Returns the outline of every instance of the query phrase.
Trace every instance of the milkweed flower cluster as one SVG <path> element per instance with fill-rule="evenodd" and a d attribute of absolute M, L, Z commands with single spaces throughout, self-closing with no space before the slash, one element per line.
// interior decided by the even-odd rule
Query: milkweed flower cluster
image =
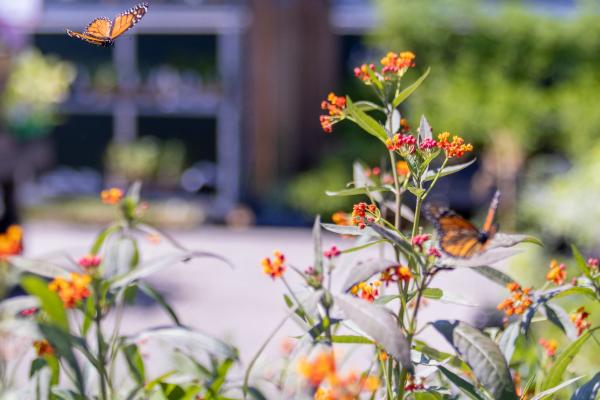
<path fill-rule="evenodd" d="M 555 284 L 559 285 L 563 284 L 566 278 L 566 268 L 565 264 L 559 264 L 556 260 L 552 260 L 550 265 L 550 269 L 546 276 L 546 280 Z"/>
<path fill-rule="evenodd" d="M 273 279 L 282 277 L 286 270 L 285 261 L 285 255 L 278 251 L 273 252 L 273 258 L 266 257 L 260 262 L 263 268 L 263 272 L 268 275 Z"/>
<path fill-rule="evenodd" d="M 387 286 L 391 283 L 400 282 L 408 282 L 412 278 L 412 274 L 409 268 L 403 265 L 392 267 L 387 269 L 380 274 L 379 280 Z"/>
<path fill-rule="evenodd" d="M 416 57 L 415 54 L 409 51 L 405 51 L 398 54 L 394 52 L 389 52 L 380 60 L 381 68 L 379 72 L 374 64 L 363 64 L 359 67 L 354 67 L 354 75 L 366 85 L 373 85 L 375 80 L 381 81 L 390 80 L 393 78 L 400 78 L 405 74 L 408 69 L 416 66 L 414 61 Z"/>
<path fill-rule="evenodd" d="M 101 193 L 101 198 L 102 202 L 106 204 L 113 205 L 118 204 L 122 199 L 124 195 L 123 191 L 121 189 L 115 188 L 111 188 L 109 189 L 103 190 Z"/>
<path fill-rule="evenodd" d="M 577 331 L 579 337 L 583 332 L 591 327 L 591 322 L 588 320 L 589 314 L 584 307 L 581 307 L 576 310 L 577 311 L 569 316 L 574 325 Z"/>
<path fill-rule="evenodd" d="M 338 247 L 334 245 L 328 250 L 324 251 L 324 256 L 329 259 L 336 257 L 339 257 L 337 256 L 341 255 L 341 251 Z"/>
<path fill-rule="evenodd" d="M 558 347 L 558 341 L 555 339 L 551 339 L 549 340 L 542 338 L 539 341 L 539 343 L 542 347 L 547 355 L 547 356 L 552 357 L 556 354 Z"/>
<path fill-rule="evenodd" d="M 8 227 L 5 233 L 0 234 L 0 259 L 10 256 L 20 254 L 22 251 L 22 246 L 23 232 L 21 227 L 17 225 L 12 225 Z"/>
<path fill-rule="evenodd" d="M 374 204 L 368 204 L 364 202 L 360 202 L 353 206 L 352 217 L 352 223 L 358 226 L 361 230 L 365 228 L 367 222 L 372 222 L 376 219 L 371 215 L 375 215 L 377 212 L 377 206 Z"/>
<path fill-rule="evenodd" d="M 101 263 L 101 259 L 98 255 L 89 254 L 79 259 L 78 262 L 79 266 L 86 271 L 89 270 L 97 268 Z"/>
<path fill-rule="evenodd" d="M 497 306 L 498 310 L 504 311 L 507 316 L 510 316 L 514 314 L 518 315 L 522 315 L 533 302 L 532 298 L 530 296 L 531 288 L 522 288 L 519 284 L 512 282 L 507 285 L 507 289 L 511 292 L 512 296 L 506 299 Z"/>
<path fill-rule="evenodd" d="M 328 111 L 327 115 L 320 115 L 320 121 L 322 129 L 327 133 L 331 133 L 333 125 L 339 122 L 345 118 L 346 98 L 342 96 L 336 96 L 333 92 L 328 94 L 327 100 L 324 100 L 321 104 L 321 109 Z"/>
<path fill-rule="evenodd" d="M 73 308 L 82 300 L 86 298 L 90 295 L 89 285 L 91 281 L 91 277 L 86 274 L 70 273 L 68 280 L 62 277 L 56 277 L 48 286 L 50 290 L 57 293 L 66 308 Z"/>
<path fill-rule="evenodd" d="M 420 234 L 422 235 L 417 235 L 412 238 L 411 241 L 412 246 L 417 248 L 418 250 L 422 252 L 424 244 L 430 240 L 431 236 L 430 234 Z"/>
<path fill-rule="evenodd" d="M 352 372 L 343 378 L 337 371 L 333 352 L 329 351 L 325 351 L 320 353 L 311 361 L 305 358 L 298 363 L 298 371 L 308 384 L 315 391 L 314 400 L 352 400 L 357 399 L 362 392 L 375 392 L 379 386 L 379 379 L 375 376 L 358 376 Z M 324 383 L 328 387 L 323 387 Z"/>
<path fill-rule="evenodd" d="M 353 286 L 350 290 L 352 294 L 365 300 L 371 303 L 380 295 L 379 287 L 381 286 L 381 281 L 377 280 L 370 283 L 365 282 L 361 282 Z"/>
<path fill-rule="evenodd" d="M 409 376 L 407 380 L 407 384 L 405 386 L 405 391 L 410 392 L 422 390 L 426 389 L 425 388 L 425 378 L 420 378 L 419 382 L 417 382 L 415 378 L 411 376 Z"/>
<path fill-rule="evenodd" d="M 438 135 L 438 140 L 437 144 L 439 148 L 443 149 L 445 153 L 447 158 L 455 158 L 462 157 L 465 153 L 473 151 L 473 146 L 470 144 L 466 144 L 463 138 L 455 135 L 453 136 L 451 141 L 449 140 L 450 136 L 450 132 L 444 132 Z"/>

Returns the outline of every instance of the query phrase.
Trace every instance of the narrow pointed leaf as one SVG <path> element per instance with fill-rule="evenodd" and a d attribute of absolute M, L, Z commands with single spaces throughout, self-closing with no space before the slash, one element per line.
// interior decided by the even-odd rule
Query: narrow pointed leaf
<path fill-rule="evenodd" d="M 530 399 L 532 400 L 541 400 L 559 391 L 564 388 L 581 379 L 582 377 L 583 376 L 578 376 L 580 377 L 573 378 L 564 382 L 563 382 L 556 386 L 552 388 L 542 391 Z"/>
<path fill-rule="evenodd" d="M 368 227 L 361 229 L 357 226 L 351 225 L 339 225 L 327 223 L 323 223 L 322 226 L 325 229 L 329 231 L 337 234 L 353 236 L 368 236 L 379 237 L 373 230 Z"/>
<path fill-rule="evenodd" d="M 432 134 L 432 130 L 430 125 L 424 115 L 421 116 L 420 124 L 418 130 L 420 143 L 428 139 L 432 139 L 433 138 Z"/>
<path fill-rule="evenodd" d="M 427 69 L 424 74 L 420 77 L 413 83 L 401 91 L 394 99 L 392 104 L 395 109 L 397 107 L 407 98 L 420 86 L 430 73 L 430 68 Z"/>
<path fill-rule="evenodd" d="M 437 320 L 432 325 L 439 331 L 461 356 L 466 363 L 470 366 L 478 380 L 495 398 L 499 399 L 508 400 L 517 399 L 514 384 L 506 361 L 498 345 L 491 340 L 488 336 L 475 328 L 463 322 L 459 321 Z"/>
<path fill-rule="evenodd" d="M 14 256 L 9 259 L 10 264 L 19 270 L 48 278 L 54 278 L 59 276 L 66 277 L 70 274 L 65 268 L 46 261 L 31 259 L 19 256 Z"/>
<path fill-rule="evenodd" d="M 371 223 L 367 226 L 378 234 L 383 238 L 387 240 L 393 245 L 397 246 L 405 252 L 409 254 L 412 250 L 411 245 L 399 235 L 395 232 L 378 224 L 374 223 Z"/>
<path fill-rule="evenodd" d="M 438 366 L 438 368 L 443 375 L 459 389 L 466 395 L 470 398 L 476 400 L 485 400 L 477 391 L 474 385 L 451 371 L 446 368 L 442 366 Z"/>
<path fill-rule="evenodd" d="M 583 256 L 576 246 L 575 245 L 571 245 L 572 252 L 576 262 L 576 264 L 578 268 L 584 275 L 590 279 L 592 279 L 591 274 L 591 272 Z"/>
<path fill-rule="evenodd" d="M 473 164 L 477 160 L 474 158 L 467 162 L 459 164 L 444 167 L 444 168 L 440 174 L 440 177 L 446 176 L 460 171 L 464 169 Z M 423 177 L 423 182 L 432 181 L 438 173 L 439 170 L 429 170 Z"/>
<path fill-rule="evenodd" d="M 378 274 L 392 267 L 398 266 L 400 264 L 395 261 L 382 259 L 373 259 L 355 264 L 350 270 L 342 287 L 342 291 L 345 292 L 351 289 L 354 285 L 367 280 L 376 274 Z"/>
<path fill-rule="evenodd" d="M 356 123 L 359 126 L 368 133 L 376 137 L 384 143 L 385 143 L 388 137 L 386 132 L 382 125 L 376 120 L 357 107 L 354 106 L 350 97 L 347 97 L 347 104 L 346 111 L 349 115 Z"/>
<path fill-rule="evenodd" d="M 372 304 L 349 295 L 340 295 L 335 297 L 335 304 L 340 307 L 347 319 L 351 320 L 357 326 L 368 336 L 380 345 L 391 355 L 407 370 L 411 373 L 414 373 L 414 367 L 411 361 L 408 341 L 402 333 L 393 315 L 384 307 Z"/>
<path fill-rule="evenodd" d="M 30 294 L 38 298 L 42 309 L 43 309 L 48 316 L 51 322 L 66 332 L 69 332 L 69 323 L 65 309 L 61 300 L 57 294 L 49 289 L 47 283 L 43 280 L 36 277 L 30 276 L 24 278 L 21 283 L 24 289 Z"/>
<path fill-rule="evenodd" d="M 380 192 L 391 191 L 391 188 L 384 186 L 369 186 L 365 187 L 356 187 L 347 189 L 343 189 L 336 191 L 327 191 L 325 192 L 327 196 L 335 197 L 348 196 L 365 195 L 373 193 Z"/>
<path fill-rule="evenodd" d="M 313 226 L 312 235 L 313 239 L 314 261 L 313 260 L 315 270 L 320 273 L 323 271 L 323 254 L 321 232 L 321 222 L 320 215 L 316 215 Z"/>
<path fill-rule="evenodd" d="M 515 282 L 514 278 L 503 272 L 495 268 L 484 265 L 481 266 L 472 268 L 472 272 L 473 271 L 485 277 L 493 282 L 498 284 L 504 287 L 510 283 Z"/>
<path fill-rule="evenodd" d="M 516 345 L 517 338 L 519 337 L 519 322 L 513 322 L 507 326 L 501 336 L 498 344 L 500 349 L 504 356 L 507 364 L 510 364 Z"/>

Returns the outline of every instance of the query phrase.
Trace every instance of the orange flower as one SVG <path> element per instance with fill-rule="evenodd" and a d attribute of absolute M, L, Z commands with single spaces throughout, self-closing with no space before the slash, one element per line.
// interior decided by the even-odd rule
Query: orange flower
<path fill-rule="evenodd" d="M 298 370 L 301 376 L 303 376 L 311 387 L 316 390 L 314 400 L 356 400 L 362 392 L 375 392 L 378 388 L 380 384 L 379 379 L 375 376 L 358 376 L 354 373 L 350 372 L 346 377 L 342 377 L 336 372 L 335 359 L 331 351 L 326 351 L 317 355 L 313 361 L 305 359 L 301 360 L 298 365 Z M 321 387 L 324 383 L 328 387 Z"/>
<path fill-rule="evenodd" d="M 5 233 L 0 234 L 0 259 L 6 258 L 6 257 L 20 254 L 22 251 L 22 243 L 23 233 L 22 228 L 18 225 L 12 225 L 7 228 Z"/>
<path fill-rule="evenodd" d="M 547 340 L 543 338 L 539 339 L 539 343 L 544 349 L 546 353 L 549 357 L 551 357 L 555 355 L 558 347 L 558 341 L 554 339 Z"/>
<path fill-rule="evenodd" d="M 101 199 L 103 203 L 111 205 L 114 205 L 120 202 L 124 195 L 123 191 L 121 189 L 115 188 L 112 188 L 104 190 L 101 193 Z"/>
<path fill-rule="evenodd" d="M 384 351 L 386 350 L 379 350 L 378 354 L 378 358 L 379 360 L 384 362 L 388 360 L 389 356 L 387 352 Z"/>
<path fill-rule="evenodd" d="M 342 211 L 338 211 L 333 214 L 331 218 L 333 223 L 337 225 L 346 226 L 351 225 L 352 223 L 350 214 L 346 213 Z"/>
<path fill-rule="evenodd" d="M 405 177 L 409 176 L 410 172 L 410 170 L 407 162 L 405 161 L 398 161 L 396 164 L 397 175 Z"/>
<path fill-rule="evenodd" d="M 366 226 L 366 222 L 373 222 L 375 219 L 370 215 L 374 215 L 377 211 L 377 208 L 375 204 L 368 205 L 364 202 L 360 202 L 353 206 L 352 217 L 352 223 L 356 225 L 361 229 L 364 229 Z"/>
<path fill-rule="evenodd" d="M 558 264 L 557 260 L 552 260 L 550 266 L 550 270 L 546 276 L 546 281 L 553 282 L 557 285 L 563 284 L 566 278 L 566 268 L 565 264 Z"/>
<path fill-rule="evenodd" d="M 33 346 L 35 349 L 36 353 L 38 357 L 49 356 L 55 355 L 54 354 L 54 350 L 53 348 L 48 341 L 44 339 L 45 340 L 37 340 L 33 342 Z"/>
<path fill-rule="evenodd" d="M 90 275 L 84 274 L 70 273 L 70 281 L 62 277 L 56 277 L 53 281 L 49 283 L 49 289 L 57 293 L 63 302 L 64 306 L 67 308 L 71 308 L 75 307 L 77 303 L 86 298 L 90 295 L 89 286 L 91 279 Z"/>
<path fill-rule="evenodd" d="M 532 300 L 530 296 L 531 288 L 521 288 L 521 286 L 515 282 L 507 284 L 507 289 L 511 292 L 512 296 L 506 299 L 500 303 L 496 308 L 505 312 L 508 317 L 514 314 L 522 315 L 532 303 Z"/>
<path fill-rule="evenodd" d="M 589 314 L 584 307 L 579 307 L 576 312 L 570 315 L 571 320 L 576 327 L 578 336 L 579 336 L 587 329 L 591 327 L 591 322 L 587 320 Z"/>
<path fill-rule="evenodd" d="M 328 115 L 320 115 L 320 121 L 322 129 L 327 133 L 331 133 L 333 125 L 338 122 L 345 118 L 346 98 L 342 96 L 336 96 L 332 91 L 328 96 L 327 100 L 324 100 L 321 104 L 321 108 L 328 111 Z"/>
<path fill-rule="evenodd" d="M 271 277 L 273 280 L 282 276 L 286 270 L 285 261 L 285 257 L 280 251 L 275 251 L 273 254 L 273 259 L 267 257 L 262 260 L 261 264 L 263 267 L 263 272 Z"/>
<path fill-rule="evenodd" d="M 377 280 L 371 283 L 361 282 L 351 288 L 350 292 L 354 295 L 372 303 L 379 295 L 379 287 L 381 286 L 381 282 Z"/>
<path fill-rule="evenodd" d="M 470 144 L 465 144 L 464 139 L 458 136 L 454 135 L 451 142 L 449 141 L 450 133 L 448 132 L 444 132 L 438 135 L 438 147 L 444 150 L 447 158 L 462 157 L 465 153 L 473 150 L 473 146 Z"/>

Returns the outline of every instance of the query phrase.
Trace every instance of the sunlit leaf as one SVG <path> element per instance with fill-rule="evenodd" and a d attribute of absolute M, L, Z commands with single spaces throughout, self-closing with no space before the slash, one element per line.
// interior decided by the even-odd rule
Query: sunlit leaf
<path fill-rule="evenodd" d="M 438 366 L 438 368 L 443 375 L 459 389 L 466 395 L 470 398 L 476 400 L 485 400 L 477 391 L 474 385 L 446 368 L 442 366 Z"/>
<path fill-rule="evenodd" d="M 574 394 L 571 398 L 571 400 L 595 400 L 600 390 L 600 372 L 598 372 L 587 382 L 579 388 L 578 388 Z"/>
<path fill-rule="evenodd" d="M 354 107 L 353 103 L 349 96 L 347 96 L 347 102 L 346 111 L 348 114 L 356 123 L 359 126 L 368 133 L 376 137 L 384 143 L 385 143 L 388 137 L 386 132 L 382 125 L 376 120 L 357 107 Z"/>
<path fill-rule="evenodd" d="M 65 309 L 61 300 L 57 294 L 49 289 L 46 281 L 36 277 L 30 276 L 22 279 L 21 286 L 30 294 L 38 298 L 42 309 L 43 309 L 48 316 L 51 322 L 55 324 L 66 332 L 69 332 L 69 323 Z"/>
<path fill-rule="evenodd" d="M 314 223 L 312 232 L 313 244 L 314 258 L 313 265 L 316 271 L 320 274 L 323 270 L 323 254 L 321 234 L 321 220 L 319 215 L 316 215 Z"/>
<path fill-rule="evenodd" d="M 495 268 L 483 265 L 476 267 L 472 268 L 472 272 L 473 271 L 485 277 L 493 282 L 505 287 L 510 283 L 515 282 L 515 280 L 507 274 Z"/>
<path fill-rule="evenodd" d="M 394 99 L 392 103 L 393 107 L 396 108 L 418 88 L 423 82 L 427 77 L 430 72 L 430 68 L 428 68 L 423 75 L 422 75 L 413 83 L 401 91 Z"/>
<path fill-rule="evenodd" d="M 321 226 L 325 229 L 331 232 L 338 234 L 350 236 L 366 236 L 379 237 L 373 230 L 368 227 L 361 229 L 357 226 L 351 225 L 339 225 L 327 223 L 322 223 Z"/>
<path fill-rule="evenodd" d="M 578 336 L 577 331 L 568 314 L 561 306 L 548 302 L 542 306 L 541 311 L 545 314 L 549 321 L 561 329 L 569 339 L 576 340 Z"/>
<path fill-rule="evenodd" d="M 517 399 L 514 384 L 506 361 L 498 345 L 482 332 L 461 321 L 438 320 L 432 324 L 455 349 L 472 369 L 479 382 L 496 398 L 501 399 Z"/>
<path fill-rule="evenodd" d="M 401 118 L 400 112 L 398 110 L 394 109 L 391 114 L 386 121 L 385 127 L 387 134 L 388 132 L 388 137 L 392 137 L 395 133 L 399 131 L 400 128 Z"/>
<path fill-rule="evenodd" d="M 432 130 L 430 125 L 424 115 L 422 115 L 420 120 L 420 124 L 418 129 L 419 139 L 421 143 L 426 140 L 428 139 L 432 139 L 433 138 L 432 134 Z"/>
<path fill-rule="evenodd" d="M 66 269 L 62 267 L 43 260 L 30 259 L 19 256 L 14 256 L 9 258 L 9 261 L 12 266 L 24 272 L 27 272 L 48 278 L 54 278 L 59 276 L 68 277 L 69 273 Z"/>
<path fill-rule="evenodd" d="M 541 389 L 546 390 L 558 386 L 562 381 L 563 376 L 567 368 L 585 343 L 599 327 L 588 331 L 581 336 L 575 341 L 571 343 L 559 354 L 542 382 Z"/>
<path fill-rule="evenodd" d="M 395 232 L 376 223 L 369 223 L 368 226 L 370 228 L 378 234 L 383 238 L 387 240 L 393 245 L 397 246 L 406 253 L 412 253 L 412 248 L 410 244 L 396 232 Z"/>
<path fill-rule="evenodd" d="M 477 158 L 473 158 L 473 159 L 467 162 L 444 167 L 444 168 L 440 174 L 440 177 L 446 176 L 460 171 L 475 163 L 476 159 Z M 430 170 L 423 176 L 422 180 L 425 182 L 433 180 L 437 174 L 438 174 L 439 170 Z"/>
<path fill-rule="evenodd" d="M 517 248 L 497 248 L 495 249 L 487 250 L 481 253 L 475 255 L 469 258 L 458 258 L 447 256 L 444 253 L 437 263 L 444 266 L 450 267 L 463 268 L 468 267 L 470 268 L 484 266 L 489 266 L 506 259 L 514 256 L 522 252 L 522 250 Z"/>
<path fill-rule="evenodd" d="M 552 388 L 543 391 L 537 394 L 533 397 L 532 396 L 531 400 L 541 400 L 553 394 L 579 380 L 583 377 L 582 376 L 578 376 L 580 377 L 573 378 L 561 383 L 558 385 Z"/>
<path fill-rule="evenodd" d="M 400 264 L 396 261 L 381 259 L 373 259 L 362 262 L 360 262 L 351 267 L 342 287 L 342 291 L 345 292 L 351 289 L 354 285 L 367 280 L 376 274 L 378 274 L 392 267 L 398 266 Z"/>
<path fill-rule="evenodd" d="M 580 271 L 582 273 L 587 277 L 592 280 L 591 272 L 588 266 L 586 261 L 581 253 L 576 246 L 572 244 L 571 247 L 576 264 L 576 265 Z"/>
<path fill-rule="evenodd" d="M 513 322 L 506 327 L 502 333 L 499 340 L 498 345 L 501 351 L 505 358 L 507 364 L 510 364 L 516 345 L 517 338 L 519 337 L 519 322 Z"/>
<path fill-rule="evenodd" d="M 384 307 L 372 304 L 349 295 L 340 295 L 335 297 L 335 303 L 343 312 L 347 319 L 351 320 L 360 329 L 368 336 L 384 348 L 386 352 L 395 358 L 407 370 L 412 373 L 415 371 L 411 361 L 409 344 L 398 325 L 392 314 Z"/>
<path fill-rule="evenodd" d="M 158 303 L 159 306 L 169 315 L 171 319 L 176 325 L 181 326 L 182 325 L 174 310 L 168 303 L 162 295 L 162 294 L 155 289 L 151 286 L 145 283 L 141 283 L 137 286 L 143 292 Z"/>

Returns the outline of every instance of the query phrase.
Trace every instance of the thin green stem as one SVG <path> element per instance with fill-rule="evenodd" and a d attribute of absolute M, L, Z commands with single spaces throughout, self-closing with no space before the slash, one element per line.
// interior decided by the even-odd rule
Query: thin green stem
<path fill-rule="evenodd" d="M 314 325 L 314 322 L 310 316 L 304 309 L 301 302 L 298 299 L 287 281 L 283 275 L 281 279 L 284 284 L 292 297 L 298 306 L 298 308 L 305 316 L 307 321 L 311 327 Z"/>
<path fill-rule="evenodd" d="M 105 368 L 106 357 L 104 351 L 104 341 L 102 333 L 102 312 L 100 290 L 100 286 L 96 281 L 94 285 L 94 289 L 96 310 L 96 314 L 94 319 L 96 330 L 96 334 L 98 351 L 99 369 L 101 400 L 108 400 L 107 391 L 106 369 Z"/>
<path fill-rule="evenodd" d="M 422 197 L 424 200 L 428 195 L 437 182 L 443 171 L 443 170 L 447 164 L 448 160 L 450 160 L 446 157 L 437 172 L 432 182 Z"/>
<path fill-rule="evenodd" d="M 398 179 L 398 175 L 396 165 L 396 157 L 394 151 L 389 151 L 392 172 L 394 181 L 395 191 L 395 220 L 394 224 L 395 228 L 399 231 L 401 230 L 401 197 L 400 184 Z"/>

